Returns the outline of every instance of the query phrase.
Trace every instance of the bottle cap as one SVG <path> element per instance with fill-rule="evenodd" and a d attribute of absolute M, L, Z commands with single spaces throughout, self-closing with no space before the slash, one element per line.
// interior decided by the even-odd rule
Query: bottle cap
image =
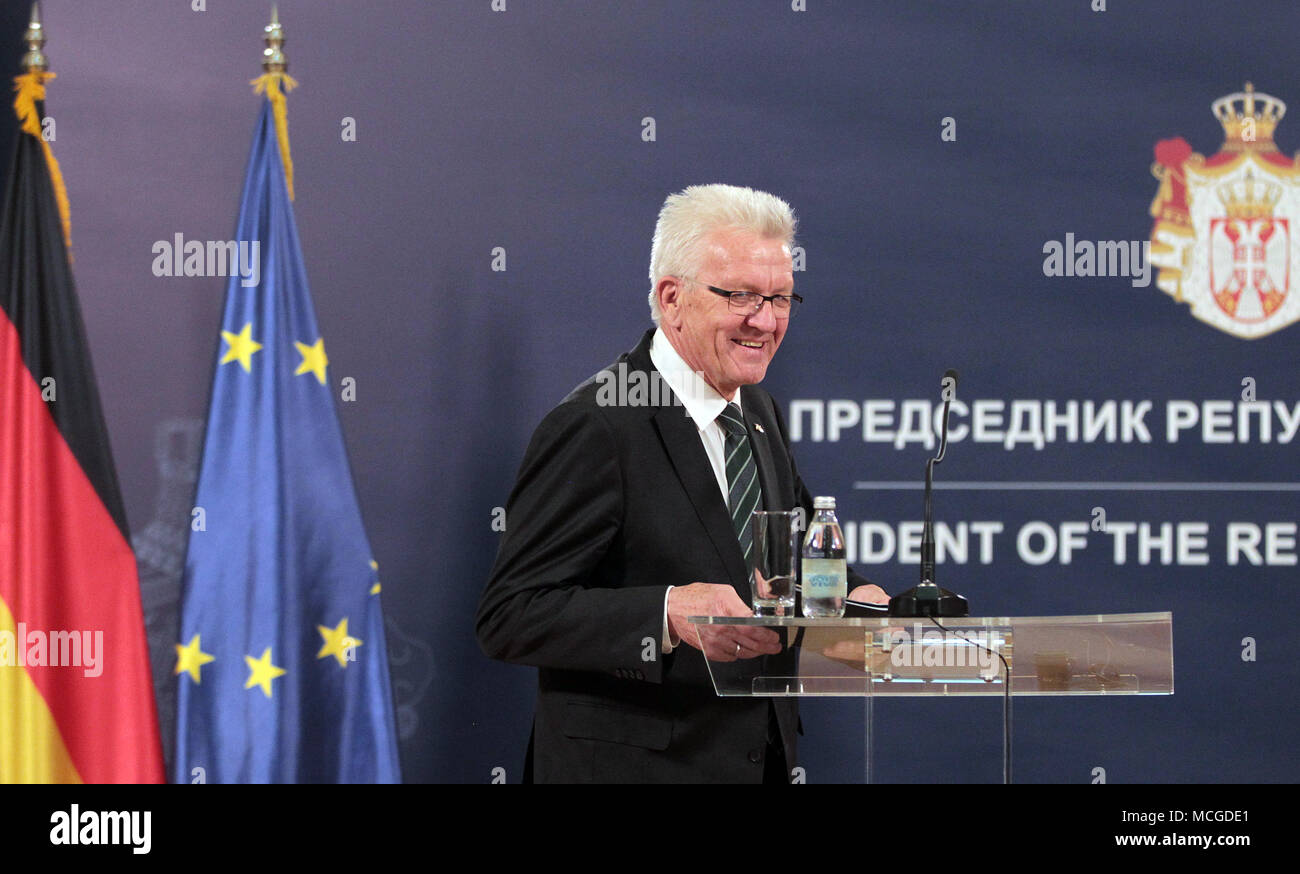
<path fill-rule="evenodd" d="M 836 499 L 832 496 L 820 496 L 814 498 L 814 510 L 827 509 L 834 510 L 836 507 Z"/>

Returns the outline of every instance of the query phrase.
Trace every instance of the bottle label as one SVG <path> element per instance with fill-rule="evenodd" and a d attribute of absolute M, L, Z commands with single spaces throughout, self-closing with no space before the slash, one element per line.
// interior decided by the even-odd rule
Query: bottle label
<path fill-rule="evenodd" d="M 802 590 L 804 598 L 845 598 L 847 594 L 847 564 L 845 559 L 814 559 L 804 558 L 802 562 Z"/>

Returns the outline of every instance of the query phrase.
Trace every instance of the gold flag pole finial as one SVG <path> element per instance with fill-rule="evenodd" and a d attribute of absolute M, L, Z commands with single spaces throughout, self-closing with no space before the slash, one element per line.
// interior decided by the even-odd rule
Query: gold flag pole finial
<path fill-rule="evenodd" d="M 287 58 L 282 49 L 284 41 L 284 32 L 278 17 L 277 4 L 272 4 L 270 23 L 263 29 L 265 37 L 266 47 L 263 51 L 262 66 L 267 73 L 287 72 L 288 68 Z"/>
<path fill-rule="evenodd" d="M 263 28 L 266 46 L 262 53 L 263 74 L 251 81 L 257 94 L 265 93 L 271 102 L 284 172 L 287 192 L 291 201 L 294 197 L 293 178 L 293 168 L 289 145 L 285 92 L 291 91 L 298 83 L 288 75 L 288 62 L 282 48 L 285 41 L 283 28 L 279 20 L 277 5 L 273 3 L 271 9 L 271 22 Z"/>
<path fill-rule="evenodd" d="M 48 61 L 43 51 L 46 38 L 40 16 L 39 2 L 33 2 L 29 22 L 28 28 L 24 35 L 24 40 L 27 46 L 27 51 L 22 60 L 22 66 L 25 72 L 30 73 L 48 71 Z"/>
<path fill-rule="evenodd" d="M 70 209 L 61 171 L 43 131 L 41 114 L 37 108 L 45 99 L 45 83 L 57 77 L 48 68 L 48 59 L 43 50 L 46 40 L 45 30 L 41 21 L 39 2 L 33 2 L 28 27 L 24 35 L 27 50 L 22 60 L 23 73 L 14 78 L 15 92 L 13 107 L 23 131 L 35 137 L 41 144 L 48 168 L 61 220 L 65 245 L 71 260 L 70 223 Z"/>

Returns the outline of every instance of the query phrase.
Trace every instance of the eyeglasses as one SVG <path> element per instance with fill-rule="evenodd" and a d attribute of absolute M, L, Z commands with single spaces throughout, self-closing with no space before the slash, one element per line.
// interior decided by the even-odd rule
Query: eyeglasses
<path fill-rule="evenodd" d="M 687 277 L 681 278 L 702 285 L 714 294 L 727 298 L 729 310 L 749 316 L 758 313 L 765 302 L 771 302 L 774 316 L 780 320 L 789 319 L 803 299 L 797 294 L 763 295 L 755 292 L 731 291 L 715 287 Z"/>

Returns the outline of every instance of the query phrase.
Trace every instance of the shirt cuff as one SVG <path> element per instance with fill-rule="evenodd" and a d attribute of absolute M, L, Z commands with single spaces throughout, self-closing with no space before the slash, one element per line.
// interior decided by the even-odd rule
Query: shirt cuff
<path fill-rule="evenodd" d="M 661 653 L 666 654 L 672 652 L 675 646 L 672 642 L 668 619 L 668 596 L 674 586 L 669 586 L 665 594 L 663 612 L 663 630 L 661 644 Z"/>

